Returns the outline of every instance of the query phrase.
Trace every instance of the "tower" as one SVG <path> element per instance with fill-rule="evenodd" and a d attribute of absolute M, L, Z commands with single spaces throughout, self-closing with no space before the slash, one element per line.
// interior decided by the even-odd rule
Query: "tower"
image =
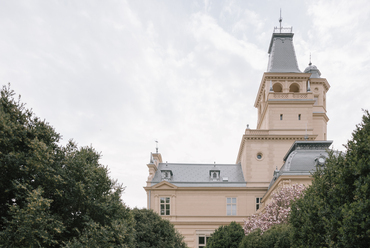
<path fill-rule="evenodd" d="M 248 127 L 243 135 L 236 163 L 241 163 L 244 177 L 247 183 L 247 187 L 266 187 L 269 182 L 276 166 L 280 167 L 283 163 L 283 157 L 295 140 L 323 141 L 327 140 L 327 123 L 329 119 L 326 114 L 326 94 L 330 87 L 326 79 L 321 77 L 320 71 L 310 63 L 303 73 L 299 70 L 294 48 L 292 28 L 280 28 L 275 27 L 272 36 L 268 51 L 269 58 L 267 71 L 263 75 L 254 105 L 257 109 L 258 115 L 257 128 L 253 130 Z"/>

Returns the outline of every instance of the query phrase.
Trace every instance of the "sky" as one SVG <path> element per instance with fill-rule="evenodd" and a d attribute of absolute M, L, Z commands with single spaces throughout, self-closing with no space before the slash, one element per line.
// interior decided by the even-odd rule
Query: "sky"
<path fill-rule="evenodd" d="M 342 150 L 363 115 L 362 109 L 369 109 L 370 103 L 369 79 L 370 75 L 370 1 L 313 0 L 301 1 L 245 0 L 189 1 L 162 0 L 154 1 L 83 0 L 13 1 L 0 0 L 0 84 L 10 86 L 39 118 L 44 119 L 62 135 L 61 146 L 73 139 L 80 146 L 92 146 L 102 154 L 101 164 L 108 166 L 111 178 L 115 179 L 126 188 L 122 196 L 123 202 L 130 207 L 146 208 L 146 194 L 143 188 L 146 184 L 150 154 L 155 151 L 157 141 L 163 161 L 185 163 L 235 163 L 241 139 L 247 124 L 253 129 L 257 126 L 257 111 L 253 106 L 262 75 L 267 70 L 268 47 L 274 27 L 279 25 L 280 8 L 284 27 L 293 26 L 295 49 L 299 67 L 302 72 L 308 65 L 310 57 L 332 87 L 327 94 L 328 139 L 334 141 L 332 148 Z"/>

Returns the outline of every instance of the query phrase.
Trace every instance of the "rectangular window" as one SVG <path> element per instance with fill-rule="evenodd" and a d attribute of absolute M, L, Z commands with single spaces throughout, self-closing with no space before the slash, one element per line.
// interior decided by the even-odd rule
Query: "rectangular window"
<path fill-rule="evenodd" d="M 208 239 L 209 239 L 209 236 L 203 235 L 199 235 L 198 238 L 198 248 L 202 248 L 206 247 Z"/>
<path fill-rule="evenodd" d="M 160 215 L 170 215 L 170 197 L 161 197 L 160 200 Z"/>
<path fill-rule="evenodd" d="M 256 200 L 256 211 L 260 209 L 261 205 L 262 198 L 257 197 Z"/>
<path fill-rule="evenodd" d="M 301 120 L 301 114 L 298 114 L 298 120 Z"/>
<path fill-rule="evenodd" d="M 227 198 L 227 215 L 236 215 L 236 198 Z"/>
<path fill-rule="evenodd" d="M 280 114 L 280 120 L 283 120 L 283 114 Z"/>

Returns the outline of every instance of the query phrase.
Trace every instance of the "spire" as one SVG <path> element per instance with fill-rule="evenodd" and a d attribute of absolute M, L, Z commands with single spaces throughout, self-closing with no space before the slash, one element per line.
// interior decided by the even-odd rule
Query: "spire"
<path fill-rule="evenodd" d="M 282 26 L 282 21 L 281 8 L 280 9 L 280 16 L 279 20 L 280 26 L 280 32 L 281 34 Z"/>
<path fill-rule="evenodd" d="M 274 29 L 271 40 L 268 52 L 269 56 L 269 60 L 268 65 L 267 72 L 283 72 L 300 73 L 301 71 L 299 70 L 294 48 L 293 43 L 293 38 L 292 27 L 282 27 L 282 23 L 281 10 L 280 11 L 280 16 L 279 21 L 280 27 L 274 27 Z"/>

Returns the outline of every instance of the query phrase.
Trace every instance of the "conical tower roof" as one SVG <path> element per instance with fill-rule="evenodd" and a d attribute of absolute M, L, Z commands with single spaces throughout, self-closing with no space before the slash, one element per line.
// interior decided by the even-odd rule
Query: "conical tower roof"
<path fill-rule="evenodd" d="M 269 56 L 269 60 L 268 65 L 267 72 L 278 72 L 297 73 L 301 73 L 298 67 L 296 56 L 293 44 L 293 37 L 292 28 L 275 28 L 272 36 L 268 52 Z"/>

